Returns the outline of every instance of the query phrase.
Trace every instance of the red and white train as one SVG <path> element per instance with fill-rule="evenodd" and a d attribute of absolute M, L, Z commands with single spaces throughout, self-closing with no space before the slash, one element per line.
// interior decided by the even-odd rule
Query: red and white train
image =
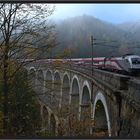
<path fill-rule="evenodd" d="M 128 54 L 121 57 L 101 57 L 93 58 L 93 67 L 95 68 L 102 69 L 110 71 L 113 71 L 125 74 L 135 74 L 140 73 L 140 56 L 131 54 Z M 70 59 L 43 59 L 37 60 L 35 61 L 46 63 L 54 63 L 58 62 L 63 63 L 71 63 L 75 65 L 81 66 L 85 66 L 87 68 L 91 68 L 92 64 L 92 59 L 90 58 L 72 58 Z"/>
<path fill-rule="evenodd" d="M 116 72 L 129 74 L 140 73 L 140 56 L 136 55 L 128 54 L 126 55 L 125 55 L 121 57 L 101 57 L 93 58 L 93 67 L 95 68 L 107 70 L 111 71 L 115 71 Z M 74 58 L 70 59 L 47 59 L 47 62 L 57 62 L 55 61 L 59 62 L 59 61 L 63 63 L 67 63 L 68 62 L 72 63 L 76 65 L 90 67 L 92 66 L 92 59 L 90 58 Z"/>
<path fill-rule="evenodd" d="M 93 67 L 101 69 L 103 69 L 111 71 L 115 71 L 117 72 L 130 74 L 135 73 L 140 73 L 140 56 L 136 55 L 125 55 L 121 57 L 103 57 L 93 58 Z M 79 59 L 72 59 L 71 61 L 76 64 L 79 65 L 87 65 L 91 66 L 92 60 L 91 58 L 85 58 L 81 59 L 77 58 Z"/>

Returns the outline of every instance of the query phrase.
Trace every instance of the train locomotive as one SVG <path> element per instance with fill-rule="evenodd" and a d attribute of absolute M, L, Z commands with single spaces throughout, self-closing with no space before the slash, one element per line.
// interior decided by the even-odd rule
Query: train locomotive
<path fill-rule="evenodd" d="M 99 57 L 93 58 L 93 67 L 99 69 L 115 72 L 123 74 L 127 74 L 134 75 L 140 74 L 140 56 L 132 54 L 127 54 L 121 57 Z M 79 67 L 88 68 L 90 69 L 92 66 L 92 59 L 90 58 L 72 58 L 70 59 L 50 59 L 38 60 L 39 62 L 42 61 L 50 64 L 52 63 L 56 64 L 64 63 L 62 64 L 70 63 Z"/>
<path fill-rule="evenodd" d="M 128 55 L 125 55 L 121 57 L 101 57 L 93 58 L 93 67 L 100 69 L 102 69 L 106 70 L 120 73 L 125 74 L 135 74 L 140 73 L 140 56 L 131 54 L 126 54 Z M 91 66 L 92 60 L 91 58 L 78 58 L 76 59 L 71 59 L 72 63 L 76 64 L 77 65 L 82 65 Z"/>

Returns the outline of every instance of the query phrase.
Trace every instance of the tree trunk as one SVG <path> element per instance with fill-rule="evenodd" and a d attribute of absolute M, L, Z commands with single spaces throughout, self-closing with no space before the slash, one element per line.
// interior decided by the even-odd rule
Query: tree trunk
<path fill-rule="evenodd" d="M 3 126 L 4 136 L 7 136 L 8 132 L 8 89 L 9 91 L 8 84 L 8 54 L 9 53 L 5 52 L 3 63 L 3 69 L 4 67 L 3 72 L 3 111 L 4 115 L 3 120 Z"/>

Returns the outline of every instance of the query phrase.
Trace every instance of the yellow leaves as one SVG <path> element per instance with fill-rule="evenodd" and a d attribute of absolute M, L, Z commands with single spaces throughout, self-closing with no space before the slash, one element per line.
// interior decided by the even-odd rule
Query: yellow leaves
<path fill-rule="evenodd" d="M 16 61 L 13 59 L 8 59 L 7 62 L 7 67 L 8 65 L 7 70 L 7 76 L 10 77 L 15 71 L 15 70 L 17 67 Z"/>
<path fill-rule="evenodd" d="M 70 57 L 72 53 L 72 49 L 70 48 L 65 48 L 63 53 L 64 57 Z"/>
<path fill-rule="evenodd" d="M 102 130 L 98 130 L 98 131 L 93 132 L 93 136 L 96 137 L 106 137 L 104 136 L 108 137 L 108 131 L 106 130 L 107 131 Z"/>
<path fill-rule="evenodd" d="M 39 51 L 35 48 L 31 47 L 27 47 L 23 49 L 22 50 L 22 56 L 26 56 L 26 58 L 33 58 L 37 55 L 37 51 Z"/>
<path fill-rule="evenodd" d="M 61 118 L 59 127 L 60 131 L 59 129 L 60 134 L 58 135 L 65 136 L 91 136 L 90 132 L 90 128 L 92 128 L 93 127 L 95 123 L 93 119 L 92 121 L 90 117 L 91 113 L 88 108 L 84 113 L 84 117 L 85 115 L 84 119 L 79 120 L 78 116 L 78 112 L 73 113 L 73 111 L 68 107 L 70 106 L 65 106 L 61 111 L 59 115 L 60 119 Z"/>
<path fill-rule="evenodd" d="M 57 60 L 53 61 L 53 65 L 56 66 L 61 66 L 63 61 L 62 59 L 55 59 Z"/>
<path fill-rule="evenodd" d="M 0 55 L 3 55 L 6 49 L 6 46 L 5 45 L 1 45 L 0 48 Z"/>

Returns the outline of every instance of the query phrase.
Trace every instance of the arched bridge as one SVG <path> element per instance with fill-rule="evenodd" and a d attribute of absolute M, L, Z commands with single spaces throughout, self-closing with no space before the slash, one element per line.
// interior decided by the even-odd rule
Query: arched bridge
<path fill-rule="evenodd" d="M 42 125 L 45 130 L 49 130 L 55 135 L 59 135 L 59 128 L 61 123 L 62 117 L 65 120 L 70 119 L 70 114 L 66 114 L 69 112 L 68 110 L 77 116 L 78 120 L 82 120 L 86 118 L 93 120 L 94 123 L 90 122 L 89 127 L 86 128 L 86 131 L 89 135 L 94 134 L 98 131 L 104 131 L 107 136 L 140 136 L 140 81 L 130 77 L 96 69 L 93 69 L 93 73 L 91 73 L 91 70 L 82 68 L 78 66 L 70 65 L 61 65 L 63 64 L 55 65 L 51 65 L 44 63 L 39 63 L 35 62 L 26 66 L 30 77 L 32 80 L 32 84 L 35 88 L 41 107 L 41 114 L 43 122 Z M 67 124 L 63 127 L 69 127 Z M 63 115 L 61 114 L 63 111 Z"/>

